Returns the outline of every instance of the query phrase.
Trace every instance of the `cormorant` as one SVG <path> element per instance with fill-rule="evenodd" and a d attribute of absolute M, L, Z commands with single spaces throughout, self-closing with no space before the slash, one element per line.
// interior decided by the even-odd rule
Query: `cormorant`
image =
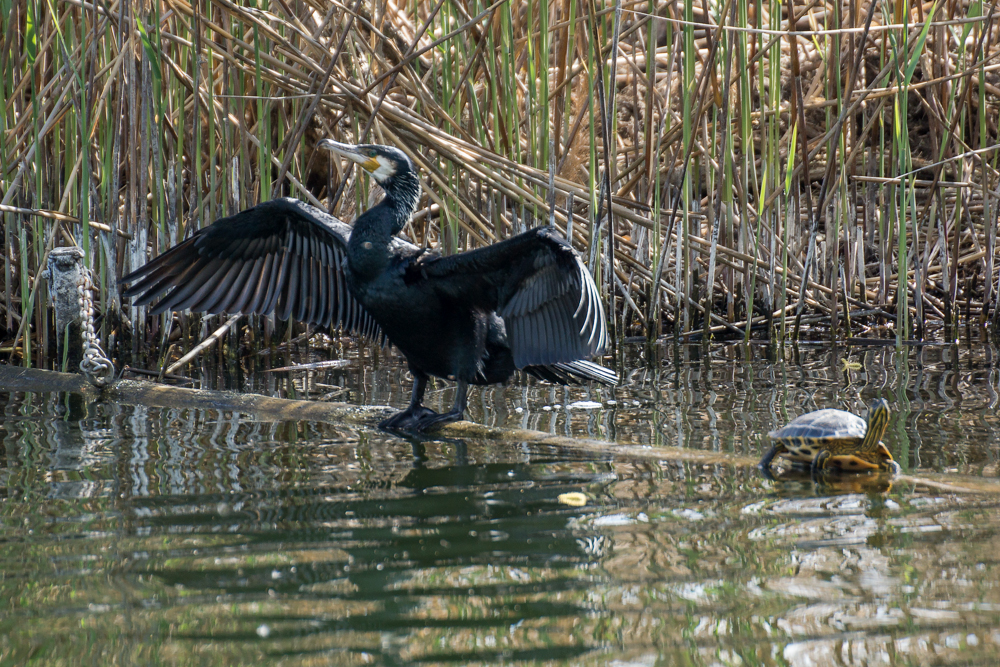
<path fill-rule="evenodd" d="M 380 145 L 347 145 L 324 138 L 318 145 L 352 160 L 369 172 L 385 192 L 383 200 L 356 219 L 353 229 L 322 211 L 292 198 L 275 199 L 214 222 L 125 277 L 125 296 L 141 295 L 134 304 L 147 305 L 160 296 L 151 313 L 185 309 L 213 313 L 275 313 L 278 318 L 341 327 L 382 343 L 387 338 L 405 355 L 414 381 L 409 407 L 381 423 L 381 428 L 418 430 L 463 418 L 468 385 L 502 383 L 518 368 L 544 380 L 564 384 L 590 380 L 616 385 L 616 373 L 584 359 L 604 352 L 607 341 L 604 314 L 596 286 L 575 250 L 553 227 L 538 227 L 493 245 L 445 257 L 396 238 L 416 208 L 421 189 L 414 165 L 400 149 Z M 455 380 L 458 386 L 453 410 L 440 414 L 421 405 L 429 375 Z"/>

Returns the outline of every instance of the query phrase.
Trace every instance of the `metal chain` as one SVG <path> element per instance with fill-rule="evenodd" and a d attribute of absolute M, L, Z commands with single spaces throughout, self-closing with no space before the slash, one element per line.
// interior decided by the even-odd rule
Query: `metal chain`
<path fill-rule="evenodd" d="M 83 343 L 83 357 L 80 363 L 80 369 L 90 383 L 97 387 L 105 387 L 114 375 L 115 370 L 113 364 L 106 356 L 94 331 L 93 301 L 92 294 L 93 285 L 90 270 L 82 266 L 80 273 L 81 278 L 77 286 L 82 317 L 81 328 Z"/>

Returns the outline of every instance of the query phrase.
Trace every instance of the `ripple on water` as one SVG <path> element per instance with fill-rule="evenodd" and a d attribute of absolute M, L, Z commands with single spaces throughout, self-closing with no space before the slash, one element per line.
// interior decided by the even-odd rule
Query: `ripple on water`
<path fill-rule="evenodd" d="M 624 458 L 520 443 L 400 439 L 365 428 L 295 422 L 262 423 L 234 413 L 68 404 L 63 396 L 0 394 L 0 605 L 0 654 L 13 663 L 105 663 L 109 654 L 131 664 L 589 664 L 824 665 L 997 664 L 1000 657 L 1000 498 L 937 492 L 906 481 L 849 478 L 814 483 L 807 475 L 770 481 L 743 465 Z M 967 476 L 995 477 L 1000 427 L 988 399 L 999 375 L 991 348 L 910 351 L 909 365 L 885 350 L 805 351 L 780 363 L 768 362 L 760 345 L 737 349 L 715 346 L 706 354 L 688 347 L 626 370 L 623 388 L 555 387 L 534 383 L 472 392 L 470 415 L 481 422 L 640 445 L 673 445 L 757 459 L 769 445 L 766 432 L 811 409 L 839 407 L 861 412 L 872 397 L 885 395 L 896 409 L 885 442 L 909 473 L 956 470 Z M 343 387 L 349 400 L 402 407 L 409 397 L 405 372 L 394 363 L 374 369 L 354 364 L 293 379 L 297 397 L 310 393 L 309 382 Z M 427 392 L 432 408 L 448 408 L 452 386 L 440 383 Z M 251 373 L 250 388 L 281 394 L 289 385 Z M 849 354 L 865 371 L 845 370 L 840 360 Z M 584 497 L 583 505 L 558 502 L 560 497 Z"/>

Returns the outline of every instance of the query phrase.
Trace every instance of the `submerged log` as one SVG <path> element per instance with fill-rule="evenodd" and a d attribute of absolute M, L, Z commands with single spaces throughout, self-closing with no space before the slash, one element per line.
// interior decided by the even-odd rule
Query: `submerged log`
<path fill-rule="evenodd" d="M 254 394 L 185 388 L 134 380 L 118 380 L 102 390 L 96 389 L 81 375 L 0 365 L 0 392 L 62 392 L 80 394 L 90 401 L 108 401 L 121 404 L 165 408 L 193 408 L 242 413 L 258 421 L 309 421 L 371 428 L 393 411 L 389 408 L 277 398 Z M 493 427 L 463 421 L 444 425 L 429 437 L 478 439 L 556 447 L 623 460 L 679 461 L 707 465 L 727 465 L 737 468 L 756 467 L 757 459 L 744 456 L 664 446 L 647 446 L 561 436 L 536 430 Z M 985 493 L 1000 494 L 1000 483 L 971 476 L 921 474 L 920 476 L 900 475 L 892 480 L 896 484 L 907 483 L 949 493 Z"/>

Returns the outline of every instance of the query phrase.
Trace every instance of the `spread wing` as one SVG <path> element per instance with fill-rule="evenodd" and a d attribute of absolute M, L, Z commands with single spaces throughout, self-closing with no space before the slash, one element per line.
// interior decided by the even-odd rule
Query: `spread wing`
<path fill-rule="evenodd" d="M 347 254 L 346 247 L 352 228 L 328 214 L 295 199 L 285 198 L 265 202 L 207 226 L 122 279 L 131 285 L 122 293 L 126 296 L 139 296 L 134 305 L 148 305 L 158 298 L 151 312 L 156 314 L 169 310 L 185 310 L 213 313 L 275 314 L 279 318 L 344 328 L 374 340 L 383 340 L 382 333 L 372 317 L 350 293 L 346 283 Z"/>
<path fill-rule="evenodd" d="M 517 367 L 575 361 L 603 353 L 608 341 L 603 309 L 598 291 L 591 276 L 577 254 L 553 227 L 539 227 L 494 245 L 446 257 L 436 257 L 415 262 L 411 270 L 420 272 L 421 276 L 451 298 L 477 307 L 494 309 L 504 320 L 509 344 Z"/>

